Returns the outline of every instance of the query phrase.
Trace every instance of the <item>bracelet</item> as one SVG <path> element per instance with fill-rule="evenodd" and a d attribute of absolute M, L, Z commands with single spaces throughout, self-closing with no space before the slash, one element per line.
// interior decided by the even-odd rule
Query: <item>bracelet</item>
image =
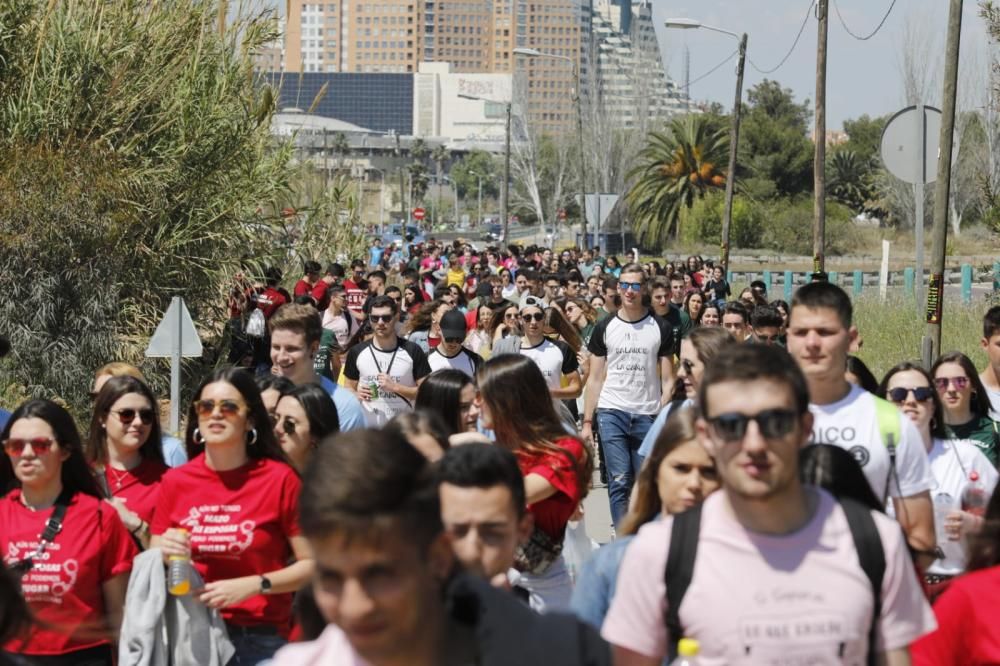
<path fill-rule="evenodd" d="M 584 424 L 591 424 L 593 423 L 593 419 L 585 419 L 581 422 Z"/>
<path fill-rule="evenodd" d="M 145 529 L 146 525 L 144 521 L 140 520 L 140 521 L 139 525 L 134 529 L 129 531 L 133 536 L 137 536 L 137 532 L 141 532 Z"/>

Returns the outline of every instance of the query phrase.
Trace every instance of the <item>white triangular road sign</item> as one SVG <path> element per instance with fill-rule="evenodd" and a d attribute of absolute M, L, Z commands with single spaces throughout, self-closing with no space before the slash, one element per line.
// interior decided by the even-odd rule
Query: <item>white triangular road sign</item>
<path fill-rule="evenodd" d="M 146 353 L 146 357 L 171 357 L 178 353 L 183 357 L 200 357 L 202 353 L 202 344 L 189 312 L 181 297 L 174 297 L 164 317 L 158 325 L 156 330 L 149 343 Z"/>

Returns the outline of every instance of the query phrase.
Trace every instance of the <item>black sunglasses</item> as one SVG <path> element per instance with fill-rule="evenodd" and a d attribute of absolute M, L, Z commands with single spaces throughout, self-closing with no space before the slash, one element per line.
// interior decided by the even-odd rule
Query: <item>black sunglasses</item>
<path fill-rule="evenodd" d="M 744 438 L 750 421 L 756 422 L 762 436 L 769 439 L 784 437 L 793 431 L 798 420 L 798 416 L 795 412 L 785 409 L 771 409 L 762 411 L 755 415 L 747 415 L 739 413 L 727 413 L 707 419 L 717 437 L 728 443 L 732 443 L 740 441 Z"/>
<path fill-rule="evenodd" d="M 372 323 L 380 323 L 378 322 L 388 323 L 392 321 L 394 315 L 390 314 L 386 315 L 377 315 L 373 314 L 368 317 Z"/>
<path fill-rule="evenodd" d="M 887 391 L 887 395 L 892 402 L 901 403 L 905 401 L 909 393 L 912 392 L 916 401 L 923 402 L 930 400 L 933 396 L 934 390 L 930 387 L 897 387 Z"/>
<path fill-rule="evenodd" d="M 146 408 L 140 409 L 127 408 L 118 410 L 112 410 L 111 413 L 115 414 L 123 425 L 132 423 L 137 415 L 143 425 L 148 425 L 152 424 L 154 417 L 154 413 L 152 409 Z"/>
<path fill-rule="evenodd" d="M 288 419 L 283 419 L 281 428 L 283 432 L 288 435 L 294 434 L 296 430 L 296 424 Z"/>
<path fill-rule="evenodd" d="M 521 317 L 524 321 L 530 321 L 541 322 L 544 318 L 544 312 L 535 312 L 537 313 L 522 314 Z"/>

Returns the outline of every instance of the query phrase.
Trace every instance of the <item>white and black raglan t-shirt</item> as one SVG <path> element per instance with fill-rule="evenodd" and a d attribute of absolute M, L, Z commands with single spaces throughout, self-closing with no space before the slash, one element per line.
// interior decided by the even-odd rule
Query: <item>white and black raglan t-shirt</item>
<path fill-rule="evenodd" d="M 847 395 L 837 402 L 824 405 L 810 404 L 809 408 L 814 418 L 812 443 L 833 444 L 845 449 L 857 460 L 877 497 L 881 499 L 909 497 L 933 488 L 934 482 L 921 436 L 913 422 L 900 413 L 900 439 L 895 451 L 895 470 L 880 429 L 875 404 L 879 398 L 853 384 Z"/>
<path fill-rule="evenodd" d="M 383 350 L 376 347 L 371 340 L 356 345 L 348 352 L 344 369 L 345 378 L 357 381 L 359 385 L 370 385 L 376 381 L 379 374 L 389 375 L 394 381 L 407 386 L 416 386 L 418 381 L 431 372 L 426 355 L 417 345 L 407 340 L 397 339 L 397 346 L 391 349 Z M 361 402 L 369 427 L 381 427 L 399 413 L 411 409 L 412 405 L 408 400 L 399 395 L 380 388 L 376 399 Z"/>
<path fill-rule="evenodd" d="M 627 322 L 617 315 L 603 319 L 597 323 L 587 348 L 592 354 L 606 359 L 606 376 L 598 403 L 598 408 L 613 409 L 651 416 L 659 411 L 662 394 L 659 362 L 661 358 L 671 356 L 673 349 L 672 326 L 649 310 L 646 316 L 636 322 Z"/>
<path fill-rule="evenodd" d="M 550 390 L 560 388 L 562 376 L 576 371 L 579 366 L 577 357 L 568 344 L 560 340 L 550 340 L 544 337 L 542 342 L 532 347 L 524 346 L 523 341 L 519 353 L 528 357 L 540 368 Z"/>
<path fill-rule="evenodd" d="M 474 353 L 463 347 L 460 350 L 455 356 L 446 356 L 440 346 L 432 350 L 427 357 L 429 366 L 432 372 L 444 369 L 453 369 L 461 371 L 471 378 L 475 378 L 475 376 L 482 364 L 482 359 L 479 355 Z"/>

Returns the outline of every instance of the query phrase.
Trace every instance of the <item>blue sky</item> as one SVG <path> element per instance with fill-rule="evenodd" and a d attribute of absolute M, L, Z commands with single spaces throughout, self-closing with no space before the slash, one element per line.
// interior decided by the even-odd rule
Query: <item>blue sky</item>
<path fill-rule="evenodd" d="M 949 3 L 945 0 L 898 0 L 883 28 L 869 41 L 857 41 L 846 33 L 831 4 L 828 48 L 827 129 L 840 129 L 844 120 L 865 114 L 878 115 L 902 109 L 904 98 L 898 69 L 906 22 L 917 23 L 937 41 L 928 45 L 936 67 L 941 67 Z M 671 77 L 681 82 L 683 75 L 683 45 L 690 49 L 690 71 L 692 80 L 719 63 L 737 45 L 733 37 L 704 30 L 667 30 L 662 27 L 663 19 L 678 17 L 690 18 L 735 32 L 748 32 L 749 58 L 762 69 L 772 69 L 788 51 L 805 16 L 810 0 L 652 0 L 660 42 Z M 812 14 L 794 51 L 784 66 L 766 77 L 747 65 L 744 90 L 768 77 L 793 90 L 798 100 L 815 99 L 817 22 Z M 892 0 L 834 0 L 847 24 L 855 34 L 867 35 L 879 24 Z M 727 109 L 732 105 L 735 82 L 735 56 L 731 62 L 691 87 L 692 98 L 721 102 Z M 981 52 L 980 64 L 986 67 L 986 30 L 975 0 L 965 0 L 962 36 L 963 63 L 973 61 L 965 57 L 978 48 Z"/>

